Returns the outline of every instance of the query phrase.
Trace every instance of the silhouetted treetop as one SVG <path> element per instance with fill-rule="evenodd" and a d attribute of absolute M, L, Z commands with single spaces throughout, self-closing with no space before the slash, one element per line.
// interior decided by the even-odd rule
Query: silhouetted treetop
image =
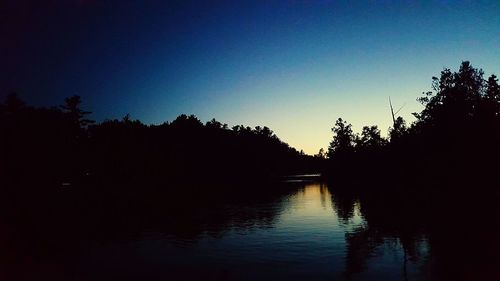
<path fill-rule="evenodd" d="M 180 114 L 175 120 L 170 123 L 171 126 L 175 128 L 190 128 L 192 129 L 199 128 L 203 127 L 203 123 L 194 115 L 192 115 Z"/>
<path fill-rule="evenodd" d="M 396 119 L 393 126 L 389 130 L 389 137 L 391 141 L 395 141 L 399 139 L 408 133 L 408 129 L 409 130 L 404 119 L 400 116 L 396 118 Z"/>
<path fill-rule="evenodd" d="M 338 118 L 336 122 L 334 127 L 331 129 L 334 134 L 333 140 L 330 143 L 328 150 L 328 157 L 331 158 L 335 157 L 335 155 L 343 154 L 351 152 L 353 150 L 355 141 L 355 137 L 352 130 L 352 125 L 347 123 L 346 121 L 342 120 L 342 118 Z"/>
<path fill-rule="evenodd" d="M 92 124 L 96 122 L 94 121 L 89 119 L 85 119 L 84 117 L 92 113 L 88 111 L 83 111 L 80 107 L 82 102 L 81 97 L 77 95 L 73 96 L 65 99 L 65 103 L 61 106 L 61 108 L 65 114 L 67 114 L 74 123 L 75 124 L 80 127 L 84 127 L 90 124 Z"/>
<path fill-rule="evenodd" d="M 215 119 L 214 117 L 213 119 L 212 119 L 206 123 L 205 127 L 212 129 L 227 129 L 227 124 L 223 124 Z"/>
<path fill-rule="evenodd" d="M 356 141 L 356 147 L 364 148 L 365 147 L 381 147 L 385 145 L 386 144 L 386 140 L 385 139 L 381 137 L 381 133 L 377 126 L 373 125 L 374 126 L 364 126 L 361 133 L 361 136 L 357 137 L 355 143 Z"/>
<path fill-rule="evenodd" d="M 453 72 L 449 69 L 442 70 L 440 78 L 433 77 L 433 91 L 424 93 L 425 96 L 418 99 L 425 107 L 421 113 L 413 114 L 417 117 L 417 122 L 433 126 L 440 124 L 447 124 L 459 122 L 476 117 L 481 109 L 481 104 L 482 100 L 487 94 L 488 85 L 483 78 L 484 72 L 480 69 L 475 68 L 467 61 L 463 61 L 458 72 Z M 495 83 L 491 80 L 493 89 Z"/>
<path fill-rule="evenodd" d="M 16 93 L 11 93 L 8 95 L 7 96 L 3 106 L 6 113 L 14 113 L 25 107 L 25 102 L 19 98 L 18 94 Z"/>

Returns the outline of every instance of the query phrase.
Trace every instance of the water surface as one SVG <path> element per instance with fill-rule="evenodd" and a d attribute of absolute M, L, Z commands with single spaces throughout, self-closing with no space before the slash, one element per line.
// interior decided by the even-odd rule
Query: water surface
<path fill-rule="evenodd" d="M 163 217 L 165 227 L 159 230 L 152 227 L 144 229 L 139 236 L 104 242 L 92 243 L 84 250 L 78 259 L 75 275 L 84 280 L 239 280 L 419 280 L 425 278 L 425 264 L 427 253 L 427 243 L 424 235 L 415 242 L 419 259 L 409 258 L 399 238 L 395 236 L 373 235 L 360 209 L 360 202 L 351 197 L 336 196 L 333 190 L 320 183 L 304 183 L 287 186 L 269 198 L 260 196 L 241 201 L 236 198 L 217 201 L 212 205 L 208 201 L 206 207 L 171 208 L 172 214 Z M 186 197 L 178 200 L 185 201 Z"/>

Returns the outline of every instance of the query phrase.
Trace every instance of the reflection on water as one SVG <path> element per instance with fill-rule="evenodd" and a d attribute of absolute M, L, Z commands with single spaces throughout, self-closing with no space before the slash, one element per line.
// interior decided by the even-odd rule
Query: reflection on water
<path fill-rule="evenodd" d="M 352 278 L 370 280 L 400 280 L 403 275 L 410 280 L 415 280 L 420 264 L 418 260 L 406 260 L 399 239 L 372 238 L 361 214 L 359 202 L 333 196 L 326 186 L 318 183 L 309 183 L 304 186 L 290 189 L 286 193 L 264 202 L 226 202 L 210 209 L 181 215 L 191 223 L 176 224 L 187 229 L 166 229 L 162 232 L 147 232 L 138 240 L 92 245 L 82 257 L 78 275 L 94 280 L 125 279 L 142 279 L 146 276 L 168 276 L 170 280 L 267 280 L 335 280 Z M 190 228 L 199 228 L 200 233 L 195 236 L 183 235 Z M 425 239 L 418 250 L 425 256 Z"/>
<path fill-rule="evenodd" d="M 43 205 L 29 207 L 36 211 L 18 210 L 0 216 L 0 247 L 0 280 L 496 280 L 498 266 L 497 205 L 485 203 L 488 198 L 473 199 L 448 196 L 434 201 L 425 196 L 406 195 L 375 192 L 356 193 L 319 183 L 308 182 L 290 183 L 283 184 L 224 188 L 202 187 L 194 188 L 182 187 L 161 191 L 155 190 L 149 195 L 141 189 L 142 196 L 117 196 L 112 191 L 108 195 L 90 196 L 81 203 L 81 196 L 65 192 L 59 195 L 57 211 L 53 213 Z M 483 214 L 493 214 L 493 220 Z"/>

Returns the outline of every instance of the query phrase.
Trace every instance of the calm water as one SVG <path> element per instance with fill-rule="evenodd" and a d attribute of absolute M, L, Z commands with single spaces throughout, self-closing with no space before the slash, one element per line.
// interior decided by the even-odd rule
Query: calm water
<path fill-rule="evenodd" d="M 401 242 L 397 235 L 379 235 L 377 230 L 370 229 L 361 210 L 360 202 L 355 199 L 336 196 L 334 191 L 321 183 L 304 183 L 291 185 L 263 199 L 261 195 L 254 198 L 239 195 L 232 199 L 217 200 L 208 196 L 205 207 L 171 207 L 169 215 L 158 217 L 154 225 L 163 224 L 165 228 L 147 227 L 138 235 L 105 242 L 93 243 L 85 247 L 75 262 L 74 276 L 80 280 L 298 280 L 426 280 L 427 242 L 425 236 L 413 238 L 411 256 L 405 253 Z M 189 197 L 178 199 L 189 204 Z M 200 202 L 200 198 L 194 198 L 193 202 Z"/>

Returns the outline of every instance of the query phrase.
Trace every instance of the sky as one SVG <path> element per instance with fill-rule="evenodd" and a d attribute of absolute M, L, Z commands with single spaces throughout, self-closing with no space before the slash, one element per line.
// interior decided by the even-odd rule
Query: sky
<path fill-rule="evenodd" d="M 240 1 L 214 1 L 44 0 L 40 1 L 6 0 L 0 6 L 0 99 L 15 90 L 29 105 L 50 106 L 63 103 L 64 98 L 76 94 L 82 96 L 84 109 L 94 112 L 91 117 L 96 120 L 120 118 L 127 114 L 148 124 L 158 124 L 175 119 L 180 114 L 195 114 L 203 123 L 213 118 L 230 125 L 268 126 L 286 143 L 309 154 L 317 153 L 320 148 L 327 148 L 333 136 L 330 130 L 339 116 L 352 124 L 354 131 L 359 132 L 364 125 L 378 125 L 384 135 L 392 122 L 388 100 L 390 96 L 395 109 L 402 108 L 399 114 L 409 122 L 414 120 L 411 113 L 420 111 L 422 107 L 416 100 L 423 92 L 431 89 L 431 79 L 446 67 L 456 70 L 462 61 L 469 60 L 474 66 L 484 69 L 486 75 L 500 74 L 500 1 L 330 1 L 326 0 Z"/>

